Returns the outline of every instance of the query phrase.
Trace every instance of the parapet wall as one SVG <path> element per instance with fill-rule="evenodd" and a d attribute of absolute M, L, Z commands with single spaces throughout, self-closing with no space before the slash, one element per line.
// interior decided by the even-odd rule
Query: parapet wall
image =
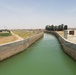
<path fill-rule="evenodd" d="M 66 53 L 74 59 L 76 60 L 76 43 L 73 43 L 67 40 L 63 37 L 58 34 L 57 32 L 53 31 L 44 31 L 55 35 L 61 44 L 61 45 L 63 48 L 65 52 Z"/>
<path fill-rule="evenodd" d="M 17 41 L 10 43 L 2 45 L 0 45 L 0 61 L 5 59 L 18 53 L 23 51 L 36 41 L 44 35 L 44 33 L 42 32 L 40 33 L 39 33 L 33 36 L 23 40 L 19 41 Z"/>

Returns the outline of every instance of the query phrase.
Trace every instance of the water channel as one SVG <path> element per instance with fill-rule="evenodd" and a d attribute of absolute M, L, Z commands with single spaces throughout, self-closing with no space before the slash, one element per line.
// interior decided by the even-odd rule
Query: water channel
<path fill-rule="evenodd" d="M 5 60 L 1 62 L 0 63 L 0 75 L 76 75 L 76 61 L 75 61 L 63 52 L 63 50 L 57 39 L 56 39 L 54 35 L 46 34 L 45 33 L 44 37 L 43 37 L 32 45 L 27 49 L 25 51 L 18 54 Z"/>

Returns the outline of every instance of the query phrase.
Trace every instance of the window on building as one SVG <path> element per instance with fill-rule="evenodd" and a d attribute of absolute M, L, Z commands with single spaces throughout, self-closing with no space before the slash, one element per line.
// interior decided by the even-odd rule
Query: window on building
<path fill-rule="evenodd" d="M 74 35 L 74 31 L 69 31 L 69 35 Z"/>

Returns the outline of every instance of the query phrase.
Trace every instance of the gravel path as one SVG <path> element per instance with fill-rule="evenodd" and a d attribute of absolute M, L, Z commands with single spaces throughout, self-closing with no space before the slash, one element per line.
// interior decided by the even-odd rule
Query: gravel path
<path fill-rule="evenodd" d="M 23 40 L 23 38 L 19 36 L 18 35 L 13 33 L 13 32 L 11 32 L 12 34 L 13 35 L 17 37 L 18 39 L 15 41 Z"/>

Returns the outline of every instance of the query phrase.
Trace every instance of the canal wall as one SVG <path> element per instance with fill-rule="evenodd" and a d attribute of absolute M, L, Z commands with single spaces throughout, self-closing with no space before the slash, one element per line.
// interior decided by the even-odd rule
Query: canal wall
<path fill-rule="evenodd" d="M 5 59 L 18 53 L 23 51 L 31 45 L 45 34 L 42 32 L 37 34 L 36 34 L 30 37 L 20 41 L 17 41 L 5 44 L 1 45 L 0 46 L 0 61 L 4 60 Z"/>
<path fill-rule="evenodd" d="M 54 31 L 46 31 L 44 32 L 50 33 L 55 35 L 59 41 L 65 53 L 66 53 L 75 60 L 76 60 L 76 43 L 72 43 L 72 42 L 67 40 L 56 32 Z"/>

